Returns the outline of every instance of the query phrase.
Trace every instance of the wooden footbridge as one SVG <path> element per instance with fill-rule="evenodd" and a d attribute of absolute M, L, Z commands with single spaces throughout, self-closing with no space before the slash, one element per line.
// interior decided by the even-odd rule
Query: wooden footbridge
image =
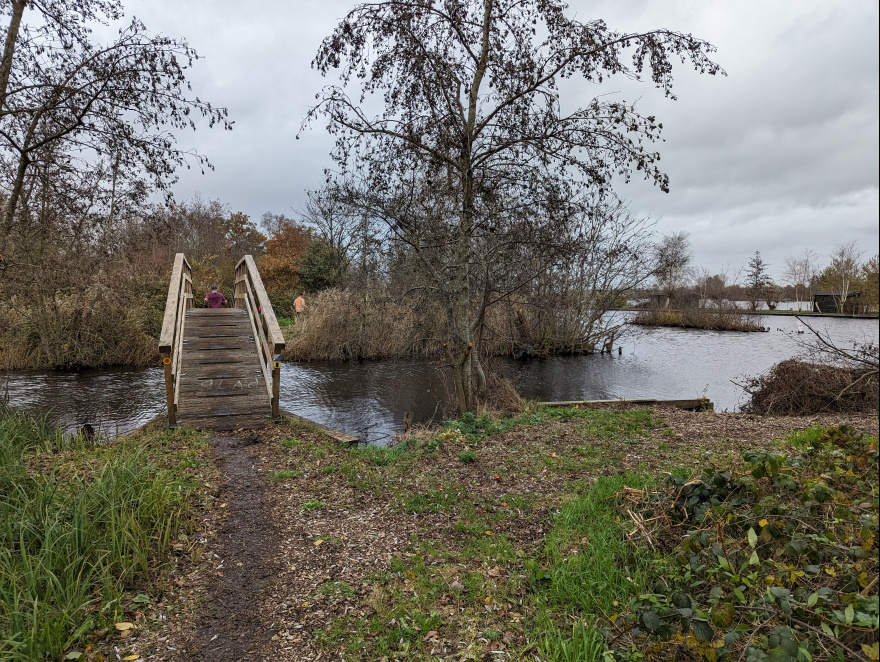
<path fill-rule="evenodd" d="M 284 339 L 252 256 L 245 255 L 236 266 L 231 308 L 195 308 L 193 301 L 192 269 L 184 254 L 178 253 L 174 260 L 159 345 L 164 368 L 169 428 L 183 427 L 216 430 L 233 430 L 262 427 L 282 417 L 279 405 L 280 359 L 285 346 Z"/>

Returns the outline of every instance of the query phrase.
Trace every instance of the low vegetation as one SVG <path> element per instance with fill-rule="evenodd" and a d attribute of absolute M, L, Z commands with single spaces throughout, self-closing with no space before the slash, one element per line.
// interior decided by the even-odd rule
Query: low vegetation
<path fill-rule="evenodd" d="M 764 327 L 758 323 L 758 318 L 740 309 L 730 306 L 722 307 L 685 307 L 678 309 L 670 309 L 653 307 L 636 312 L 629 323 L 644 326 L 660 326 L 723 331 L 738 331 L 757 332 L 764 331 Z"/>
<path fill-rule="evenodd" d="M 94 638 L 95 631 L 126 633 L 145 609 L 159 601 L 161 578 L 173 565 L 176 551 L 186 546 L 187 533 L 191 531 L 191 506 L 202 470 L 207 463 L 205 442 L 199 435 L 154 433 L 111 444 L 63 434 L 41 421 L 0 406 L 0 660 L 74 659 Z"/>
<path fill-rule="evenodd" d="M 788 453 L 752 449 L 743 454 L 749 473 L 717 469 L 705 470 L 699 477 L 669 476 L 658 489 L 624 491 L 618 495 L 618 510 L 633 524 L 632 543 L 652 551 L 644 577 L 645 591 L 611 614 L 608 629 L 614 660 L 658 659 L 773 660 L 784 662 L 878 659 L 878 504 L 877 441 L 844 424 L 833 428 L 814 427 L 788 437 L 793 447 Z"/>
<path fill-rule="evenodd" d="M 273 503 L 266 518 L 279 523 L 282 548 L 265 604 L 241 605 L 242 617 L 255 613 L 274 625 L 255 650 L 282 656 L 356 660 L 514 659 L 552 661 L 723 660 L 874 660 L 877 640 L 877 446 L 875 418 L 863 417 L 809 419 L 767 418 L 675 410 L 527 408 L 515 416 L 466 415 L 439 428 L 415 432 L 394 447 L 343 447 L 300 422 L 262 432 L 254 458 L 256 475 L 263 475 Z M 167 633 L 157 623 L 155 632 L 141 631 L 138 651 L 165 650 Z M 210 603 L 214 564 L 204 570 L 206 584 L 190 600 Z"/>

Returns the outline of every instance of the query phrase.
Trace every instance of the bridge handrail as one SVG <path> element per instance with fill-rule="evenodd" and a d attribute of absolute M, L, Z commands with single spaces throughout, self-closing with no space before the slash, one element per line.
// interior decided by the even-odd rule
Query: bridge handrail
<path fill-rule="evenodd" d="M 280 366 L 278 358 L 287 346 L 252 255 L 245 255 L 237 264 L 235 268 L 234 295 L 234 306 L 247 310 L 253 325 L 255 338 L 271 401 L 272 418 L 279 418 Z M 271 365 L 271 388 L 267 371 Z"/>
<path fill-rule="evenodd" d="M 185 311 L 193 306 L 192 267 L 183 253 L 176 253 L 171 275 L 159 343 L 159 351 L 163 362 L 169 425 L 176 428 L 176 416 L 183 342 Z"/>

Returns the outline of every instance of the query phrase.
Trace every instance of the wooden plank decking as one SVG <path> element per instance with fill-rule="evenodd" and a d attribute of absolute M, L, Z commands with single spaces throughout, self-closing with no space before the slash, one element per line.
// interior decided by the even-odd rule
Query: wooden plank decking
<path fill-rule="evenodd" d="M 253 326 L 246 310 L 233 309 L 190 309 L 186 311 L 184 326 L 180 382 L 177 411 L 179 423 L 185 427 L 215 430 L 232 430 L 262 427 L 271 423 L 271 402 L 266 383 L 266 377 L 253 335 Z"/>

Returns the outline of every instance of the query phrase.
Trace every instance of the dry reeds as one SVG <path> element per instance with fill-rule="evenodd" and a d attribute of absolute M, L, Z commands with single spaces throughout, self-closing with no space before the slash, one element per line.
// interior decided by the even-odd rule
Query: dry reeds
<path fill-rule="evenodd" d="M 297 316 L 288 339 L 288 347 L 285 358 L 296 360 L 337 360 L 370 359 L 428 356 L 438 352 L 432 343 L 423 339 L 418 318 L 411 308 L 386 295 L 374 292 L 354 292 L 346 290 L 332 289 L 321 292 L 308 302 L 306 311 Z"/>
<path fill-rule="evenodd" d="M 0 315 L 0 370 L 93 368 L 120 365 L 142 366 L 159 360 L 156 340 L 150 332 L 158 333 L 157 325 L 161 323 L 161 309 L 157 310 L 154 302 L 137 298 L 127 291 L 114 291 L 95 287 L 77 296 L 58 295 L 46 302 L 19 302 L 13 307 L 6 308 Z"/>
<path fill-rule="evenodd" d="M 650 308 L 638 311 L 630 321 L 631 324 L 647 326 L 661 326 L 722 331 L 736 331 L 755 332 L 761 331 L 765 329 L 755 321 L 755 317 L 739 309 L 731 307 L 706 308 L 702 307 L 689 307 L 673 310 L 658 308 Z"/>

